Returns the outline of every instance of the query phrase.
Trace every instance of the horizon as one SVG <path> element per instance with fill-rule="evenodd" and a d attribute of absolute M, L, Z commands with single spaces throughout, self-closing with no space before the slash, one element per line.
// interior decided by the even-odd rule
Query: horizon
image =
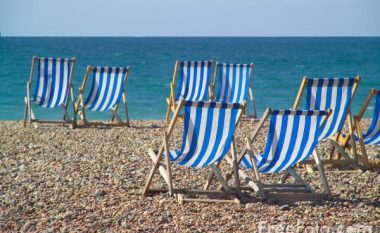
<path fill-rule="evenodd" d="M 298 35 L 292 36 L 80 36 L 82 35 L 74 36 L 8 36 L 1 34 L 1 37 L 6 38 L 380 38 L 380 34 L 379 36 L 364 36 L 366 35 L 360 36 L 328 36 L 330 35 L 322 36 L 296 36 Z"/>

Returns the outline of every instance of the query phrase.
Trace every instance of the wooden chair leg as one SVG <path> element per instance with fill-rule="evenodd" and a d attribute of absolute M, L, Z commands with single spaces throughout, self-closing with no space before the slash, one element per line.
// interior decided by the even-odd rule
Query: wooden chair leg
<path fill-rule="evenodd" d="M 212 170 L 212 173 L 216 175 L 216 177 L 219 181 L 224 189 L 225 190 L 229 191 L 230 189 L 230 188 L 227 182 L 224 178 L 222 174 L 221 174 L 219 170 L 216 166 L 216 165 L 213 164 L 210 166 Z"/>
<path fill-rule="evenodd" d="M 358 120 L 355 120 L 356 125 L 355 123 L 357 133 L 359 140 L 359 145 L 361 153 L 362 154 L 357 156 L 361 163 L 362 162 L 367 169 L 371 167 L 370 164 L 366 150 L 364 142 L 360 125 Z"/>
<path fill-rule="evenodd" d="M 330 150 L 328 155 L 328 159 L 333 159 L 335 151 L 335 149 L 334 145 L 330 145 Z"/>
<path fill-rule="evenodd" d="M 70 120 L 69 119 L 67 108 L 67 105 L 61 105 L 63 112 L 63 119 L 65 122 Z"/>
<path fill-rule="evenodd" d="M 315 150 L 314 149 L 313 154 L 314 158 L 316 163 L 316 165 L 319 171 L 320 177 L 324 191 L 324 192 L 330 196 L 331 194 L 328 184 L 326 175 L 325 174 L 323 165 L 321 160 L 319 156 Z"/>
<path fill-rule="evenodd" d="M 166 166 L 168 177 L 168 183 L 169 195 L 172 196 L 173 196 L 173 190 L 172 175 L 170 161 L 169 156 L 169 152 L 167 138 L 167 134 L 165 131 L 164 136 L 164 142 L 165 158 Z"/>
<path fill-rule="evenodd" d="M 233 165 L 235 181 L 235 185 L 239 194 L 241 193 L 240 184 L 239 174 L 238 170 L 238 166 L 236 152 L 235 144 L 235 140 L 233 137 L 231 148 L 231 152 L 233 161 Z"/>
<path fill-rule="evenodd" d="M 72 122 L 73 120 L 72 127 L 73 128 L 75 128 L 77 124 L 76 111 L 75 100 L 73 88 L 71 88 L 71 97 L 72 97 L 71 99 L 73 111 L 73 115 Z"/>
<path fill-rule="evenodd" d="M 288 170 L 286 170 L 281 178 L 280 183 L 284 184 L 289 177 L 290 175 Z"/>
<path fill-rule="evenodd" d="M 28 120 L 28 124 L 31 125 L 33 121 L 34 119 L 35 121 L 35 116 L 33 111 L 32 108 L 30 101 L 28 103 L 28 110 L 29 112 L 28 116 L 29 116 Z"/>
<path fill-rule="evenodd" d="M 167 124 L 169 121 L 171 109 L 171 101 L 169 100 L 168 106 L 166 114 L 166 119 L 165 117 Z"/>
<path fill-rule="evenodd" d="M 160 162 L 162 156 L 159 153 L 156 158 L 156 161 L 153 161 L 154 163 L 150 172 L 148 175 L 148 178 L 145 185 L 143 189 L 142 195 L 145 196 L 147 193 L 154 176 L 155 172 L 159 166 Z"/>
<path fill-rule="evenodd" d="M 211 171 L 206 183 L 204 186 L 204 189 L 209 189 L 210 186 L 215 174 L 213 173 L 215 172 Z M 219 168 L 221 161 L 220 161 L 214 166 L 218 169 Z"/>
<path fill-rule="evenodd" d="M 83 126 L 86 127 L 87 127 L 88 124 L 87 123 L 86 115 L 85 108 L 82 104 L 82 108 L 81 112 L 80 117 L 83 122 Z"/>
<path fill-rule="evenodd" d="M 253 117 L 257 119 L 258 117 L 257 118 L 257 113 L 255 100 L 256 99 L 252 98 L 252 103 L 253 113 Z"/>
<path fill-rule="evenodd" d="M 112 114 L 111 121 L 113 123 L 121 123 L 123 122 L 120 117 L 116 110 L 112 110 Z"/>
<path fill-rule="evenodd" d="M 23 121 L 22 126 L 25 127 L 26 125 L 26 121 L 28 113 L 28 103 L 26 99 L 26 96 L 25 99 L 25 109 Z"/>
<path fill-rule="evenodd" d="M 32 121 L 36 119 L 35 115 L 31 107 L 31 105 L 29 105 L 30 118 L 29 119 L 29 123 L 30 125 Z"/>
<path fill-rule="evenodd" d="M 249 95 L 252 106 L 253 116 L 255 118 L 257 118 L 256 104 L 253 96 L 252 88 L 250 86 L 249 88 Z"/>
<path fill-rule="evenodd" d="M 27 96 L 25 100 L 25 102 L 28 107 L 28 112 L 29 120 L 28 122 L 30 126 L 32 122 L 32 119 L 34 119 L 34 115 L 32 109 L 30 95 L 31 86 L 31 82 L 30 80 L 27 84 Z M 34 67 L 34 60 L 33 58 L 32 66 L 31 76 L 32 78 L 32 74 Z M 31 81 L 31 78 L 30 79 Z"/>
<path fill-rule="evenodd" d="M 125 111 L 126 121 L 126 125 L 129 126 L 130 126 L 129 121 L 129 117 L 127 103 L 127 98 L 125 92 L 123 92 L 123 103 Z"/>
<path fill-rule="evenodd" d="M 352 135 L 350 139 L 351 139 L 351 144 L 352 154 L 357 164 L 358 164 L 358 158 L 357 154 L 356 145 L 354 138 L 354 127 L 353 118 L 350 110 L 349 110 L 347 115 L 348 119 L 349 131 L 350 135 Z"/>
<path fill-rule="evenodd" d="M 286 170 L 287 174 L 291 175 L 295 180 L 297 184 L 302 184 L 307 185 L 307 184 L 302 178 L 302 177 L 297 174 L 294 170 L 295 169 L 289 168 Z"/>

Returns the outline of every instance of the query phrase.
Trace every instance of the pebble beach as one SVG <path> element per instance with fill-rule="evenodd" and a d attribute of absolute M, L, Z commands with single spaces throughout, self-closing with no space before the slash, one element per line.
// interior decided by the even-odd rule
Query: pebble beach
<path fill-rule="evenodd" d="M 156 149 L 160 146 L 166 125 L 163 121 L 131 121 L 131 127 L 108 128 L 104 127 L 71 129 L 60 125 L 41 125 L 37 128 L 31 127 L 22 127 L 20 122 L 12 121 L 0 121 L 0 232 L 212 232 L 272 232 L 280 228 L 279 233 L 291 228 L 295 232 L 301 232 L 325 228 L 335 232 L 340 229 L 362 229 L 380 232 L 380 170 L 354 170 L 350 167 L 342 168 L 326 167 L 326 172 L 332 195 L 330 200 L 318 202 L 306 201 L 291 203 L 285 203 L 262 200 L 253 192 L 245 191 L 241 204 L 178 203 L 175 198 L 162 194 L 145 197 L 140 196 L 152 163 L 147 153 L 148 148 Z M 209 173 L 207 169 L 186 169 L 173 165 L 174 186 L 198 188 L 202 187 Z M 237 152 L 243 148 L 245 138 L 255 127 L 258 122 L 246 120 L 240 122 L 236 132 Z M 296 170 L 317 190 L 321 190 L 318 172 L 307 174 L 301 167 Z M 180 148 L 182 133 L 181 124 L 177 122 L 177 127 L 172 134 L 169 147 L 175 149 Z M 259 152 L 263 150 L 266 138 L 262 133 L 254 145 L 255 149 Z M 380 147 L 368 147 L 368 154 L 374 159 L 379 159 Z M 329 143 L 321 143 L 318 147 L 318 151 L 323 157 L 327 155 Z M 153 182 L 155 187 L 166 187 L 157 173 Z M 280 175 L 264 175 L 264 181 L 279 181 Z M 222 163 L 222 171 L 226 171 L 230 168 L 226 163 Z"/>

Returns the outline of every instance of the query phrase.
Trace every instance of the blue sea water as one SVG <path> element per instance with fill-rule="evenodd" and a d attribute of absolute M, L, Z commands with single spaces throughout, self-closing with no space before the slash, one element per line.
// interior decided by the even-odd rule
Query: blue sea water
<path fill-rule="evenodd" d="M 259 115 L 268 107 L 277 108 L 291 108 L 303 76 L 314 77 L 353 77 L 360 74 L 363 78 L 353 105 L 355 114 L 357 112 L 371 88 L 380 88 L 380 38 L 352 38 L 348 37 L 336 38 L 260 38 L 230 38 L 226 37 L 204 38 L 124 37 L 83 37 L 39 37 L 28 38 L 8 37 L 0 37 L 0 120 L 22 120 L 24 108 L 23 98 L 26 94 L 26 82 L 29 76 L 31 61 L 33 55 L 44 57 L 77 57 L 74 73 L 74 84 L 76 96 L 78 96 L 78 89 L 83 79 L 87 65 L 100 66 L 131 66 L 131 71 L 127 85 L 128 105 L 131 119 L 161 119 L 165 117 L 166 106 L 165 99 L 169 93 L 169 83 L 172 77 L 175 60 L 209 60 L 232 63 L 254 63 L 252 85 Z M 40 117 L 55 118 L 60 116 L 61 110 L 47 111 L 41 108 L 34 108 Z M 90 118 L 107 118 L 109 114 L 89 113 Z"/>

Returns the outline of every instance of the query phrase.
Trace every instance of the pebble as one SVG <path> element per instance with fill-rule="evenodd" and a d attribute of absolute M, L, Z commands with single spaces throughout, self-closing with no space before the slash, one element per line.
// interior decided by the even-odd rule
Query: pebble
<path fill-rule="evenodd" d="M 331 168 L 327 167 L 327 176 L 333 196 L 332 201 L 320 202 L 299 202 L 288 204 L 262 200 L 252 192 L 247 192 L 241 205 L 231 204 L 177 203 L 175 198 L 162 194 L 141 198 L 141 191 L 152 164 L 147 152 L 147 148 L 157 149 L 162 141 L 162 134 L 167 124 L 161 121 L 131 121 L 131 128 L 90 128 L 73 130 L 62 126 L 41 126 L 36 129 L 32 127 L 21 128 L 21 124 L 14 122 L 0 122 L 0 232 L 22 232 L 26 231 L 39 232 L 59 231 L 70 232 L 135 232 L 139 231 L 146 232 L 257 232 L 260 221 L 275 224 L 286 224 L 296 226 L 299 220 L 305 226 L 316 224 L 334 227 L 341 225 L 349 226 L 357 224 L 364 224 L 377 227 L 380 213 L 379 190 L 380 177 L 379 170 L 367 171 L 362 174 L 330 172 Z M 201 188 L 210 173 L 207 169 L 195 170 L 172 166 L 173 177 L 176 187 L 186 187 Z M 245 143 L 244 138 L 251 133 L 257 123 L 245 121 L 239 125 L 236 135 L 238 151 Z M 169 143 L 170 149 L 180 149 L 182 125 L 178 124 Z M 321 186 L 317 172 L 310 177 L 301 169 L 296 170 L 319 191 Z M 254 147 L 261 152 L 265 145 L 265 135 L 260 135 Z M 273 175 L 264 175 L 263 182 L 277 182 L 280 177 Z M 157 173 L 152 183 L 156 187 L 166 187 Z M 370 147 L 368 151 L 370 156 L 380 154 L 380 147 Z M 321 144 L 320 153 L 325 156 L 328 149 L 328 144 Z M 222 161 L 222 172 L 226 171 L 227 164 Z M 380 232 L 378 228 L 373 228 L 372 232 Z M 263 129 L 267 130 L 268 124 Z"/>
<path fill-rule="evenodd" d="M 281 207 L 280 205 L 280 210 L 284 210 L 282 211 L 286 210 L 290 210 L 290 206 L 288 205 L 282 205 Z"/>

